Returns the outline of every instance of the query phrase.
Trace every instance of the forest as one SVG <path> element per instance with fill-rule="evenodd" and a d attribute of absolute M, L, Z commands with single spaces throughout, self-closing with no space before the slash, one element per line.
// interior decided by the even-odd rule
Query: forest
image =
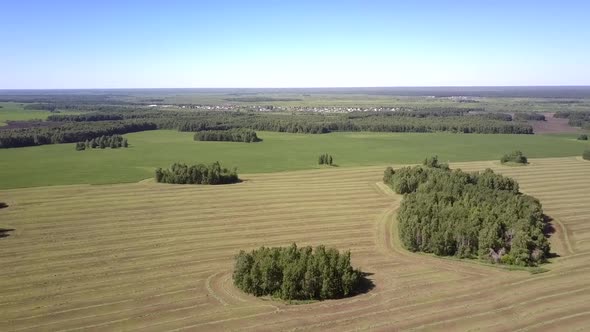
<path fill-rule="evenodd" d="M 267 295 L 285 300 L 317 300 L 336 299 L 352 295 L 358 291 L 362 278 L 362 272 L 352 267 L 350 252 L 341 253 L 337 250 L 320 245 L 313 250 L 310 246 L 299 248 L 294 244 L 288 247 L 259 248 L 250 252 L 240 251 L 235 258 L 233 277 L 235 286 L 247 293 L 262 297 Z"/>
<path fill-rule="evenodd" d="M 209 130 L 196 132 L 194 136 L 194 140 L 199 141 L 222 141 L 239 142 L 250 143 L 262 141 L 258 137 L 255 131 L 250 129 L 238 128 L 223 130 Z"/>
<path fill-rule="evenodd" d="M 0 130 L 0 148 L 8 148 L 63 143 L 69 143 L 80 142 L 103 136 L 107 136 L 116 134 L 121 135 L 127 133 L 158 129 L 156 123 L 136 120 L 129 120 L 127 121 L 110 121 L 65 123 L 54 126 L 8 129 Z"/>
<path fill-rule="evenodd" d="M 537 199 L 520 193 L 518 183 L 511 179 L 495 173 L 489 169 L 482 172 L 469 173 L 458 170 L 451 170 L 445 165 L 438 164 L 437 158 L 431 158 L 429 165 L 406 167 L 396 170 L 389 167 L 384 172 L 384 182 L 396 192 L 404 195 L 397 217 L 400 237 L 403 244 L 408 250 L 432 253 L 442 256 L 455 256 L 461 258 L 477 258 L 495 263 L 525 266 L 535 266 L 546 261 L 549 254 L 550 246 L 544 232 L 546 226 L 541 205 Z"/>
<path fill-rule="evenodd" d="M 520 121 L 511 121 L 510 114 L 496 113 L 469 113 L 477 111 L 466 109 L 436 109 L 408 110 L 381 112 L 355 112 L 344 114 L 324 114 L 304 112 L 290 114 L 247 111 L 162 111 L 134 107 L 106 105 L 95 107 L 101 111 L 85 112 L 81 114 L 54 114 L 49 116 L 47 121 L 30 123 L 22 128 L 6 128 L 0 130 L 0 148 L 5 148 L 84 141 L 102 135 L 122 134 L 145 130 L 168 129 L 191 132 L 216 130 L 243 129 L 294 133 L 322 134 L 336 131 L 401 132 L 440 132 L 502 134 L 533 134 L 532 126 Z M 41 106 L 50 108 L 50 104 Z"/>
<path fill-rule="evenodd" d="M 208 165 L 203 164 L 191 165 L 189 166 L 185 164 L 175 163 L 168 169 L 157 168 L 155 172 L 155 178 L 157 183 L 182 184 L 208 184 L 212 185 L 238 183 L 239 181 L 238 175 L 236 169 L 230 170 L 226 168 L 222 168 L 219 162 L 215 162 Z"/>

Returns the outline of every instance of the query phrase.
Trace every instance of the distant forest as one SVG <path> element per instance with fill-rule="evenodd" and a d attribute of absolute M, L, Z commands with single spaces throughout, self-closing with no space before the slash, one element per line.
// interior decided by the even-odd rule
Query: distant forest
<path fill-rule="evenodd" d="M 319 113 L 299 112 L 288 114 L 279 112 L 183 110 L 158 110 L 145 107 L 118 105 L 89 106 L 85 104 L 78 104 L 74 109 L 94 109 L 77 115 L 52 113 L 46 121 L 35 123 L 19 128 L 0 129 L 0 148 L 21 147 L 48 144 L 80 142 L 104 135 L 122 134 L 146 130 L 169 129 L 189 132 L 212 131 L 222 131 L 241 128 L 255 130 L 293 133 L 322 134 L 336 131 L 401 132 L 417 132 L 421 133 L 436 132 L 502 134 L 533 134 L 533 127 L 523 121 L 512 121 L 510 114 L 498 113 L 486 113 L 480 108 L 427 108 L 414 110 L 386 111 L 381 112 Z M 39 104 L 38 107 L 49 110 L 61 109 L 64 105 Z M 197 137 L 213 139 L 214 135 L 201 134 Z M 228 137 L 233 136 L 226 132 L 218 137 Z"/>
<path fill-rule="evenodd" d="M 590 111 L 581 111 L 575 112 L 562 111 L 554 113 L 556 118 L 567 118 L 570 126 L 581 127 L 585 129 L 590 130 Z"/>

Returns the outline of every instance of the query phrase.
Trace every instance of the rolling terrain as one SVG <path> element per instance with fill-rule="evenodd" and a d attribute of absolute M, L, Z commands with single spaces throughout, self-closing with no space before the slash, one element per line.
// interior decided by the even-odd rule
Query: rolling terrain
<path fill-rule="evenodd" d="M 493 161 L 455 163 L 450 167 L 466 170 L 480 170 L 490 167 L 518 180 L 522 190 L 540 199 L 555 231 L 551 238 L 553 251 L 559 256 L 544 266 L 549 272 L 534 274 L 524 271 L 511 271 L 470 261 L 460 261 L 407 252 L 400 246 L 395 233 L 395 212 L 401 198 L 380 183 L 384 166 L 341 168 L 262 174 L 242 175 L 244 183 L 221 186 L 163 185 L 147 180 L 139 183 L 95 186 L 80 185 L 1 190 L 0 195 L 10 206 L 0 211 L 0 228 L 16 229 L 0 241 L 0 331 L 25 331 L 140 330 L 144 331 L 227 330 L 272 331 L 398 329 L 440 330 L 582 330 L 590 325 L 590 196 L 586 194 L 590 183 L 590 163 L 573 157 L 532 160 L 528 167 L 507 167 Z M 288 245 L 295 242 L 299 245 L 325 245 L 351 250 L 354 265 L 363 269 L 375 286 L 367 293 L 344 299 L 296 305 L 252 297 L 235 289 L 231 282 L 232 258 L 239 250 L 267 246 Z"/>

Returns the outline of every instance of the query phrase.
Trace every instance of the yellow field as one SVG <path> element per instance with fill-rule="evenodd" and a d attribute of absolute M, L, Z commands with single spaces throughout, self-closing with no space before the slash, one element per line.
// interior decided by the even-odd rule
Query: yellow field
<path fill-rule="evenodd" d="M 379 184 L 384 167 L 342 168 L 245 176 L 245 183 L 223 186 L 186 186 L 145 183 L 119 185 L 50 187 L 0 191 L 0 197 L 11 206 L 0 211 L 0 228 L 15 228 L 9 237 L 0 239 L 0 331 L 140 330 L 145 331 L 214 330 L 365 330 L 419 329 L 424 330 L 582 330 L 590 325 L 590 163 L 574 158 L 531 159 L 531 165 L 524 167 L 507 167 L 495 162 L 464 163 L 452 165 L 469 171 L 491 167 L 517 179 L 522 190 L 539 198 L 557 230 L 551 239 L 553 248 L 561 256 L 545 266 L 550 272 L 534 275 L 524 271 L 508 271 L 471 262 L 449 260 L 404 251 L 391 233 L 395 211 L 401 198 Z M 246 295 L 232 287 L 231 276 L 233 255 L 240 250 L 266 246 L 287 245 L 293 242 L 303 245 L 323 244 L 352 251 L 354 265 L 369 273 L 375 287 L 368 293 L 350 298 L 303 305 L 289 305 Z"/>

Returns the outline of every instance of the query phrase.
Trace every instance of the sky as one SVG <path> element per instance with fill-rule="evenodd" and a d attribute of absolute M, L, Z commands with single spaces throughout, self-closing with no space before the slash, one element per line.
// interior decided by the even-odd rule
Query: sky
<path fill-rule="evenodd" d="M 3 0 L 0 7 L 3 13 L 0 23 L 0 89 L 129 88 L 319 87 L 441 86 L 545 85 L 590 85 L 590 1 L 509 1 L 497 0 L 445 1 L 319 1 L 246 1 L 49 1 Z"/>

